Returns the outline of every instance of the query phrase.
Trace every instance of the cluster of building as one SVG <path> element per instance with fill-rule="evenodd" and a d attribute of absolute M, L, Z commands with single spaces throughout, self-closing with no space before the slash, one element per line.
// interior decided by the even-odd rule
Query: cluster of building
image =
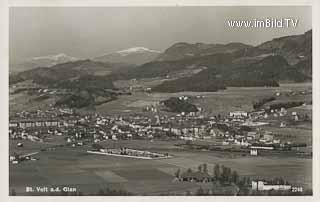
<path fill-rule="evenodd" d="M 35 157 L 32 156 L 34 155 L 38 153 L 39 152 L 34 152 L 32 153 L 23 155 L 19 155 L 15 153 L 15 154 L 9 156 L 9 161 L 13 164 L 18 164 L 22 161 L 29 161 L 27 160 L 35 161 L 39 159 Z"/>
<path fill-rule="evenodd" d="M 284 109 L 274 110 L 269 112 L 263 111 L 248 112 L 244 111 L 231 111 L 228 116 L 214 116 L 208 117 L 203 115 L 201 111 L 193 114 L 181 112 L 175 115 L 169 115 L 164 113 L 144 113 L 132 115 L 120 116 L 103 116 L 98 114 L 90 115 L 80 115 L 76 114 L 70 109 L 52 108 L 51 110 L 41 111 L 42 110 L 30 111 L 23 111 L 10 116 L 9 131 L 10 138 L 15 139 L 26 139 L 34 141 L 45 141 L 46 137 L 54 135 L 62 136 L 66 136 L 66 142 L 77 145 L 81 145 L 83 141 L 95 142 L 95 143 L 106 140 L 133 139 L 153 139 L 157 138 L 162 139 L 180 139 L 188 141 L 198 140 L 207 141 L 212 141 L 222 146 L 226 146 L 230 145 L 251 148 L 251 155 L 257 155 L 257 150 L 262 149 L 272 149 L 290 144 L 290 142 L 281 142 L 281 140 L 276 138 L 272 132 L 261 129 L 260 127 L 269 124 L 269 118 L 270 114 L 279 114 L 279 116 L 286 116 L 299 117 L 295 111 L 290 114 Z M 153 112 L 157 112 L 157 106 L 152 106 L 147 109 Z M 182 96 L 178 99 L 190 99 L 186 96 Z M 284 121 L 282 121 L 280 127 L 284 127 Z"/>
<path fill-rule="evenodd" d="M 147 151 L 132 149 L 126 148 L 125 147 L 118 149 L 113 148 L 107 149 L 109 148 L 102 148 L 97 150 L 93 150 L 87 151 L 88 153 L 99 154 L 110 155 L 115 156 L 128 157 L 146 159 L 152 159 L 167 158 L 171 157 L 168 153 L 164 154 Z"/>

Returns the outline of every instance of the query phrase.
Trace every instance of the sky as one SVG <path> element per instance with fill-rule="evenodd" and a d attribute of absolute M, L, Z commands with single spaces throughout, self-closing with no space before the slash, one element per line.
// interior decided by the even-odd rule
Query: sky
<path fill-rule="evenodd" d="M 281 6 L 275 7 L 265 6 L 237 7 L 226 6 L 222 7 L 106 7 L 102 8 L 90 7 L 11 7 L 9 14 L 9 49 L 10 63 L 18 63 L 28 58 L 62 53 L 82 59 L 89 58 L 132 47 L 141 46 L 156 50 L 163 51 L 175 43 L 180 42 L 194 43 L 198 42 L 207 43 L 219 43 L 240 42 L 252 45 L 256 45 L 274 38 L 289 35 L 301 34 L 312 28 L 311 7 L 305 6 Z M 228 26 L 227 20 L 249 20 L 267 18 L 298 18 L 298 27 L 280 28 L 232 28 Z"/>

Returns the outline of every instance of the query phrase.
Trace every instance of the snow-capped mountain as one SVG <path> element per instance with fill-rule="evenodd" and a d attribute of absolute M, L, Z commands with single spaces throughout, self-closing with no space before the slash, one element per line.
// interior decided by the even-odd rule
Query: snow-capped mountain
<path fill-rule="evenodd" d="M 135 47 L 131 48 L 115 52 L 123 56 L 128 56 L 126 55 L 141 53 L 160 53 L 160 51 L 154 50 L 149 49 L 144 47 Z"/>
<path fill-rule="evenodd" d="M 160 51 L 154 50 L 149 49 L 144 47 L 133 47 L 127 49 L 109 53 L 93 58 L 94 61 L 106 62 L 115 63 L 123 63 L 140 65 L 151 61 L 155 59 L 160 53 Z"/>
<path fill-rule="evenodd" d="M 67 55 L 63 53 L 60 53 L 60 54 L 44 56 L 40 56 L 31 58 L 30 61 L 31 62 L 35 63 L 42 67 L 49 67 L 54 65 L 78 60 L 77 58 L 70 56 Z"/>
<path fill-rule="evenodd" d="M 77 60 L 77 58 L 70 56 L 67 55 L 63 53 L 62 53 L 55 55 L 41 56 L 37 57 L 33 57 L 32 60 L 38 61 L 47 60 L 53 61 L 59 63 L 64 62 L 73 61 Z"/>
<path fill-rule="evenodd" d="M 16 64 L 11 64 L 10 67 L 10 72 L 18 72 L 27 70 L 39 67 L 50 67 L 58 64 L 75 61 L 79 59 L 71 56 L 69 56 L 63 53 L 60 53 L 55 55 L 39 56 L 27 59 L 20 63 Z"/>

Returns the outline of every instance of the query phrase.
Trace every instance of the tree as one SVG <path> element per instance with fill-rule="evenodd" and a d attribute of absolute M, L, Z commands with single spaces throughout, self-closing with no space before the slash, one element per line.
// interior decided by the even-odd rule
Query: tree
<path fill-rule="evenodd" d="M 285 180 L 281 177 L 279 179 L 279 184 L 281 184 L 281 185 L 285 184 Z"/>
<path fill-rule="evenodd" d="M 233 171 L 232 174 L 232 182 L 235 182 L 233 183 L 238 184 L 239 180 L 239 176 L 237 172 L 238 171 Z"/>
<path fill-rule="evenodd" d="M 202 165 L 199 165 L 198 167 L 198 171 L 201 172 L 202 172 Z"/>
<path fill-rule="evenodd" d="M 174 174 L 176 178 L 180 178 L 180 169 L 178 167 L 178 170 L 174 173 L 176 174 Z"/>
<path fill-rule="evenodd" d="M 96 150 L 97 150 L 104 149 L 102 148 L 104 147 L 99 144 L 95 144 L 97 143 L 93 144 L 92 143 L 92 148 Z"/>
<path fill-rule="evenodd" d="M 246 180 L 246 185 L 250 185 L 251 184 L 251 180 L 250 177 L 247 177 Z"/>
<path fill-rule="evenodd" d="M 214 177 L 216 180 L 220 180 L 221 175 L 220 170 L 220 165 L 218 164 L 217 163 L 214 167 Z"/>
<path fill-rule="evenodd" d="M 232 173 L 231 168 L 227 167 L 226 170 L 226 179 L 228 182 L 232 182 Z"/>
<path fill-rule="evenodd" d="M 227 173 L 226 169 L 227 169 L 223 164 L 221 167 L 222 172 L 221 173 L 221 178 L 222 182 L 225 182 L 227 179 Z"/>
<path fill-rule="evenodd" d="M 208 173 L 208 170 L 207 165 L 208 164 L 204 163 L 202 169 L 203 167 L 203 172 L 206 173 Z"/>
<path fill-rule="evenodd" d="M 231 182 L 231 169 L 227 167 L 222 165 L 222 172 L 221 177 L 222 181 L 226 183 L 226 182 L 229 183 Z"/>

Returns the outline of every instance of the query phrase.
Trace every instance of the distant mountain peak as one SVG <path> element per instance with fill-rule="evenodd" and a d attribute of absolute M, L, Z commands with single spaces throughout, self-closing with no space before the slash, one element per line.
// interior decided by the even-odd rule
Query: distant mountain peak
<path fill-rule="evenodd" d="M 168 48 L 162 53 L 161 53 L 157 59 L 159 61 L 168 61 L 179 60 L 185 58 L 197 56 L 201 56 L 210 55 L 218 53 L 234 52 L 242 49 L 252 47 L 252 46 L 245 44 L 232 42 L 234 43 L 220 44 L 213 44 L 199 43 L 201 42 L 195 43 L 179 42 L 174 44 Z"/>
<path fill-rule="evenodd" d="M 39 56 L 31 58 L 33 60 L 54 60 L 52 61 L 66 60 L 73 61 L 78 60 L 77 58 L 70 56 L 69 56 L 64 53 L 58 53 L 60 54 L 51 55 L 43 56 Z"/>
<path fill-rule="evenodd" d="M 160 51 L 147 48 L 143 47 L 132 47 L 127 49 L 126 49 L 104 54 L 100 56 L 93 58 L 94 61 L 118 63 L 136 64 L 139 65 L 154 60 L 160 53 Z"/>
<path fill-rule="evenodd" d="M 124 50 L 117 51 L 117 53 L 118 53 L 125 56 L 126 55 L 128 55 L 134 53 L 142 53 L 149 52 L 156 53 L 160 53 L 160 51 L 150 49 L 143 47 L 131 47 L 133 48 L 129 48 Z"/>
<path fill-rule="evenodd" d="M 50 67 L 55 65 L 69 62 L 73 62 L 79 60 L 78 58 L 70 56 L 64 53 L 58 53 L 58 54 L 42 56 L 38 56 L 26 59 L 19 63 L 14 63 L 10 65 L 10 72 L 18 72 L 28 70 L 39 67 Z"/>

